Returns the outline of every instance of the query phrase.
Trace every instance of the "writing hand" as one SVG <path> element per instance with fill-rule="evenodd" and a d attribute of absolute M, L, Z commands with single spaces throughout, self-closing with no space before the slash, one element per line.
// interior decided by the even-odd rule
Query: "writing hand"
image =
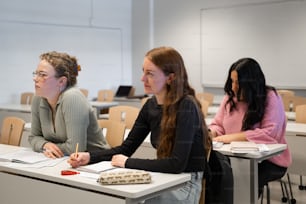
<path fill-rule="evenodd" d="M 111 163 L 114 167 L 115 166 L 124 168 L 125 166 L 126 161 L 128 158 L 127 156 L 120 154 L 116 155 L 115 154 L 112 158 Z"/>
<path fill-rule="evenodd" d="M 78 152 L 77 155 L 75 153 L 71 154 L 68 160 L 66 161 L 74 168 L 76 168 L 83 165 L 87 165 L 90 161 L 90 154 L 87 152 Z"/>

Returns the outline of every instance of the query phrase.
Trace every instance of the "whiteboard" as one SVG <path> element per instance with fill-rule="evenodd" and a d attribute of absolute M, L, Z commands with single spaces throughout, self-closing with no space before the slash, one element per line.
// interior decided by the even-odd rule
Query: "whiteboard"
<path fill-rule="evenodd" d="M 239 5 L 227 7 L 201 9 L 201 79 L 204 87 L 223 87 L 231 64 L 243 57 L 251 57 L 257 60 L 261 66 L 266 77 L 267 84 L 280 88 L 286 88 L 301 89 L 306 88 L 306 1 L 285 1 L 281 2 L 274 2 Z"/>
<path fill-rule="evenodd" d="M 32 78 L 32 72 L 37 68 L 40 54 L 51 51 L 66 52 L 71 55 L 76 57 L 82 69 L 79 73 L 78 82 L 78 87 L 89 89 L 89 93 L 91 97 L 96 97 L 99 89 L 114 89 L 123 83 L 124 78 L 122 56 L 122 34 L 120 29 L 88 26 L 66 25 L 44 24 L 34 23 L 8 22 L 0 22 L 0 31 L 1 35 L 0 42 L 2 49 L 0 50 L 1 64 L 6 73 L 0 76 L 1 87 L 5 87 L 7 93 L 14 93 L 18 95 L 14 96 L 1 96 L 5 99 L 14 97 L 19 100 L 18 92 L 27 91 L 34 91 L 34 84 Z"/>

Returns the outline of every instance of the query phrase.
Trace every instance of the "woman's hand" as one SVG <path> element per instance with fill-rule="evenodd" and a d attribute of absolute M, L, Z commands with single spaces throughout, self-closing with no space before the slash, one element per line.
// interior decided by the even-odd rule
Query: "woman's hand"
<path fill-rule="evenodd" d="M 119 155 L 115 155 L 112 157 L 111 164 L 114 166 L 120 167 L 124 168 L 125 166 L 126 161 L 128 158 L 128 157 L 121 154 L 117 154 Z"/>
<path fill-rule="evenodd" d="M 44 144 L 43 148 L 43 152 L 46 157 L 53 158 L 59 158 L 64 156 L 63 152 L 62 152 L 56 144 L 49 142 L 48 142 Z"/>
<path fill-rule="evenodd" d="M 66 161 L 74 168 L 76 168 L 83 165 L 87 165 L 90 161 L 90 154 L 87 152 L 80 152 L 76 154 L 75 153 L 71 154 L 69 159 Z"/>
<path fill-rule="evenodd" d="M 240 132 L 242 133 L 237 133 L 224 135 L 215 137 L 214 136 L 213 141 L 222 142 L 226 144 L 227 143 L 231 143 L 233 141 L 247 141 L 246 136 L 244 133 L 245 132 Z"/>
<path fill-rule="evenodd" d="M 225 144 L 228 143 L 230 143 L 232 140 L 230 136 L 231 135 L 221 135 L 223 136 L 218 136 L 213 138 L 213 141 L 221 142 Z"/>

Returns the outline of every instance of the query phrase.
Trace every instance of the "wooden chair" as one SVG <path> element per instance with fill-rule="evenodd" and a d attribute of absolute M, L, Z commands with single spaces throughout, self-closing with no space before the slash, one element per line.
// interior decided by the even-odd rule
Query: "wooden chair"
<path fill-rule="evenodd" d="M 203 99 L 200 100 L 201 105 L 201 109 L 205 117 L 207 116 L 208 112 L 209 102 L 207 100 Z"/>
<path fill-rule="evenodd" d="M 22 94 L 21 92 L 20 104 L 26 104 L 30 105 L 32 102 L 33 96 L 34 98 L 34 93 L 32 92 L 23 92 Z"/>
<path fill-rule="evenodd" d="M 125 129 L 125 124 L 117 121 L 112 120 L 108 120 L 101 119 L 97 121 L 100 127 L 101 128 L 105 128 L 106 130 L 106 139 L 108 143 L 111 147 L 115 147 L 121 145 L 124 139 Z"/>
<path fill-rule="evenodd" d="M 141 106 L 143 106 L 147 101 L 150 97 L 145 97 L 141 99 Z"/>
<path fill-rule="evenodd" d="M 208 101 L 210 106 L 211 104 L 212 106 L 214 98 L 214 94 L 206 92 L 201 92 L 203 93 L 196 93 L 196 96 L 199 101 L 204 100 Z"/>
<path fill-rule="evenodd" d="M 295 92 L 290 90 L 280 89 L 282 90 L 277 90 L 277 92 L 281 97 L 286 96 L 294 96 L 295 94 Z"/>
<path fill-rule="evenodd" d="M 127 129 L 131 129 L 132 128 L 137 117 L 139 113 L 139 108 L 131 106 L 121 105 L 117 106 L 114 106 L 110 108 L 109 109 L 109 120 L 113 120 L 121 122 L 125 124 Z"/>
<path fill-rule="evenodd" d="M 296 107 L 296 106 L 306 104 L 306 97 L 299 96 L 295 96 L 287 95 L 282 98 L 285 111 L 295 111 Z"/>
<path fill-rule="evenodd" d="M 131 97 L 135 95 L 136 88 L 134 87 L 132 87 L 129 93 L 128 97 Z"/>
<path fill-rule="evenodd" d="M 21 138 L 23 133 L 25 122 L 24 120 L 17 117 L 9 117 L 11 116 L 4 118 L 2 125 L 1 132 L 0 142 L 1 144 L 5 144 L 17 146 L 20 146 Z"/>
<path fill-rule="evenodd" d="M 105 101 L 109 102 L 113 101 L 114 97 L 114 92 L 111 90 L 99 90 L 98 93 L 97 101 Z"/>
<path fill-rule="evenodd" d="M 78 89 L 83 93 L 86 98 L 88 97 L 89 91 L 86 89 L 82 88 Z"/>
<path fill-rule="evenodd" d="M 297 105 L 295 110 L 296 114 L 296 120 L 294 120 L 298 123 L 306 123 L 306 104 L 302 104 L 304 105 Z"/>
<path fill-rule="evenodd" d="M 204 177 L 202 180 L 202 186 L 201 193 L 200 197 L 199 204 L 205 204 L 205 198 L 206 184 L 206 180 Z M 207 162 L 209 162 L 210 155 L 212 148 L 212 146 L 210 146 L 207 151 L 206 156 Z"/>

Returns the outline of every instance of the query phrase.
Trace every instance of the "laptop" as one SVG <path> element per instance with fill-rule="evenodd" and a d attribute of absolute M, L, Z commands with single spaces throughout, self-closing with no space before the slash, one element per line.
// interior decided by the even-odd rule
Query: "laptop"
<path fill-rule="evenodd" d="M 133 86 L 125 85 L 120 85 L 117 90 L 115 94 L 115 97 L 128 97 L 133 95 L 134 94 L 133 91 L 134 93 L 133 88 L 134 90 Z"/>
<path fill-rule="evenodd" d="M 148 95 L 145 94 L 141 95 L 134 95 L 135 93 L 135 88 L 133 86 L 125 85 L 120 85 L 117 90 L 115 94 L 115 97 L 118 98 L 122 98 L 122 97 L 130 99 L 141 99 L 148 96 Z"/>

